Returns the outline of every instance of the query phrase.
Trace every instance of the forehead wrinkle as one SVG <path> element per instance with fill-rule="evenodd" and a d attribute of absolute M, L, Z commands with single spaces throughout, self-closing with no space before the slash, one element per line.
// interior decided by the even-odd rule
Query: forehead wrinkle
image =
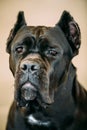
<path fill-rule="evenodd" d="M 36 27 L 32 27 L 34 28 L 29 27 L 31 28 L 31 32 L 35 37 L 37 39 L 41 36 L 45 34 L 49 28 L 50 27 L 42 26 L 38 26 Z"/>
<path fill-rule="evenodd" d="M 47 32 L 51 27 L 41 26 L 26 26 L 28 27 L 24 27 L 19 30 L 17 34 L 13 40 L 14 44 L 16 42 L 22 42 L 23 40 L 24 39 L 28 37 L 30 38 L 31 36 L 36 38 L 35 39 L 37 42 L 38 40 L 41 36 L 45 36 L 45 35 Z"/>

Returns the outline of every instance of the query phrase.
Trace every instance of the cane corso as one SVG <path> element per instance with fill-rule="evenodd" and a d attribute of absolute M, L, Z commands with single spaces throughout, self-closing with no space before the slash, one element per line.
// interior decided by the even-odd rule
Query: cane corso
<path fill-rule="evenodd" d="M 54 27 L 40 26 L 27 26 L 24 15 L 24 11 L 20 11 L 18 14 L 17 20 L 13 28 L 10 33 L 9 38 L 8 36 L 6 51 L 10 54 L 9 59 L 9 63 L 10 69 L 15 79 L 14 84 L 14 100 L 11 106 L 6 127 L 6 130 L 87 130 L 87 92 L 80 84 L 77 80 L 76 69 L 72 63 L 73 57 L 79 53 L 79 49 L 81 44 L 81 36 L 80 29 L 77 23 L 74 19 L 69 12 L 65 11 L 63 12 L 61 17 L 58 23 Z"/>

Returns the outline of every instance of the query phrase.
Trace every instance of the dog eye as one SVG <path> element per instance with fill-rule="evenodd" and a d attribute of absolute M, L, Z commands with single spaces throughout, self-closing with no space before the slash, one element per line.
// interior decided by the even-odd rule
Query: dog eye
<path fill-rule="evenodd" d="M 23 52 L 23 47 L 21 46 L 22 47 L 18 47 L 17 46 L 16 51 L 18 54 L 22 54 Z"/>
<path fill-rule="evenodd" d="M 58 54 L 56 50 L 49 50 L 49 52 L 52 56 L 56 56 Z"/>

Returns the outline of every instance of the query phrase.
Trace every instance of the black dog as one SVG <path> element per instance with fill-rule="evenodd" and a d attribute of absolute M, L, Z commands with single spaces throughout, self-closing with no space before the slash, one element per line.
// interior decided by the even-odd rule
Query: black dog
<path fill-rule="evenodd" d="M 66 11 L 64 11 L 58 23 L 54 27 L 38 26 L 27 26 L 24 16 L 24 12 L 19 12 L 16 23 L 10 33 L 7 43 L 7 51 L 10 55 L 9 61 L 11 70 L 15 79 L 15 83 L 14 86 L 15 90 L 14 95 L 14 100 L 9 113 L 7 125 L 5 130 L 87 130 L 87 93 L 85 89 L 81 86 L 77 80 L 76 75 L 76 69 L 71 62 L 73 57 L 78 54 L 81 42 L 80 38 L 81 38 L 80 30 L 78 25 L 70 14 Z"/>

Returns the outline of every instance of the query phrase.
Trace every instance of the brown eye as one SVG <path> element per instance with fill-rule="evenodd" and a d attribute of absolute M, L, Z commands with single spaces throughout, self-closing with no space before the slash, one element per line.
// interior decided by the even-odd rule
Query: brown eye
<path fill-rule="evenodd" d="M 52 56 L 56 56 L 57 55 L 57 51 L 55 50 L 50 50 L 49 52 Z"/>
<path fill-rule="evenodd" d="M 18 54 L 22 54 L 23 52 L 23 47 L 18 47 L 17 46 L 16 51 Z"/>

